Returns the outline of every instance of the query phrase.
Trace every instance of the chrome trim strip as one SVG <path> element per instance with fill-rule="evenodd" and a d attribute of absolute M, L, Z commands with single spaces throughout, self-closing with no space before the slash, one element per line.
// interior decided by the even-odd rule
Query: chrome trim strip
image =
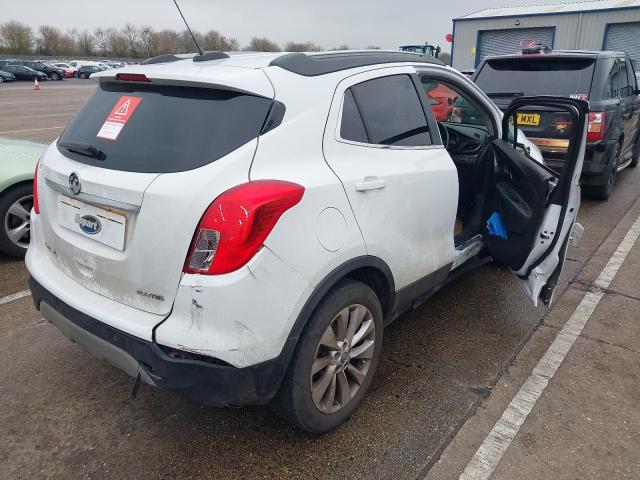
<path fill-rule="evenodd" d="M 75 198 L 81 201 L 92 204 L 99 207 L 110 209 L 115 209 L 133 213 L 139 213 L 141 208 L 141 207 L 133 204 L 112 200 L 81 192 L 80 194 L 74 195 L 70 188 L 61 185 L 47 178 L 45 181 L 47 185 L 55 191 L 71 198 Z"/>

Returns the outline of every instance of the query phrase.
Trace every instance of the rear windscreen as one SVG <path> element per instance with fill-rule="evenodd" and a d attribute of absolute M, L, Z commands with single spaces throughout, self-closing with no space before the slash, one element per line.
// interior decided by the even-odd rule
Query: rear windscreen
<path fill-rule="evenodd" d="M 272 103 L 272 99 L 223 90 L 189 87 L 131 84 L 101 83 L 81 110 L 69 124 L 58 141 L 58 148 L 61 153 L 79 162 L 115 170 L 151 173 L 166 173 L 190 170 L 212 162 L 224 156 L 258 136 Z"/>
<path fill-rule="evenodd" d="M 491 97 L 512 96 L 552 95 L 579 98 L 584 95 L 589 96 L 595 63 L 594 59 L 539 57 L 523 57 L 514 59 L 501 59 L 489 60 L 480 71 L 474 81 L 481 89 Z"/>

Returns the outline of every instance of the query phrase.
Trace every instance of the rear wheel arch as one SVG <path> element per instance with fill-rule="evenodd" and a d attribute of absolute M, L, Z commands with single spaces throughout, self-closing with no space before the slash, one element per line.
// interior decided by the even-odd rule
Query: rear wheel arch
<path fill-rule="evenodd" d="M 0 191 L 0 197 L 1 197 L 13 190 L 27 185 L 32 185 L 33 181 L 34 180 L 23 180 L 18 182 L 17 182 L 10 185 L 6 188 L 4 190 Z"/>
<path fill-rule="evenodd" d="M 297 340 L 309 319 L 322 300 L 329 294 L 331 290 L 343 280 L 348 278 L 362 282 L 371 288 L 378 297 L 385 317 L 392 312 L 395 299 L 395 282 L 390 267 L 379 257 L 364 255 L 349 260 L 331 271 L 316 287 L 305 303 L 296 320 L 290 334 L 289 339 L 293 337 Z"/>
<path fill-rule="evenodd" d="M 383 271 L 378 267 L 368 266 L 358 268 L 347 274 L 341 281 L 345 278 L 349 278 L 360 282 L 370 287 L 376 294 L 381 305 L 385 319 L 390 312 L 393 305 L 394 290 L 389 279 Z"/>
<path fill-rule="evenodd" d="M 273 387 L 278 390 L 287 371 L 300 338 L 311 317 L 323 300 L 331 293 L 333 289 L 346 279 L 359 281 L 370 287 L 376 294 L 381 304 L 384 320 L 392 313 L 395 301 L 395 283 L 391 269 L 383 260 L 377 257 L 365 255 L 349 260 L 333 270 L 318 284 L 303 306 L 295 321 L 283 348 L 278 358 L 278 372 L 276 378 L 271 377 L 276 383 Z"/>

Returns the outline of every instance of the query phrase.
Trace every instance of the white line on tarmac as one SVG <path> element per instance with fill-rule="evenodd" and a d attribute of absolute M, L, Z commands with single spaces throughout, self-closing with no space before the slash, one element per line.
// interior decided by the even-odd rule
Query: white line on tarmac
<path fill-rule="evenodd" d="M 18 130 L 8 131 L 4 131 L 0 132 L 0 134 L 7 134 L 24 132 L 35 131 L 45 130 L 56 129 L 64 128 L 66 126 L 57 126 L 55 127 L 48 127 L 29 129 Z"/>
<path fill-rule="evenodd" d="M 0 305 L 8 303 L 15 300 L 29 296 L 32 293 L 28 290 L 24 290 L 26 291 L 23 291 L 0 298 Z"/>
<path fill-rule="evenodd" d="M 519 391 L 510 403 L 481 445 L 460 476 L 458 480 L 484 480 L 489 479 L 537 401 L 561 364 L 604 295 L 604 289 L 608 288 L 640 234 L 640 216 L 627 233 L 615 252 L 597 278 L 595 284 L 600 290 L 586 293 L 572 315 Z"/>

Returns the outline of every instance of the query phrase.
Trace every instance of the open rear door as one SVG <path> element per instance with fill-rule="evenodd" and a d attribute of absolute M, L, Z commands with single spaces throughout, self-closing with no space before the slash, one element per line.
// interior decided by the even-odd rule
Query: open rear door
<path fill-rule="evenodd" d="M 563 266 L 570 235 L 574 226 L 580 202 L 580 180 L 586 144 L 588 105 L 585 101 L 556 97 L 520 97 L 511 104 L 505 113 L 502 124 L 502 138 L 494 140 L 495 166 L 486 210 L 483 231 L 486 246 L 495 260 L 510 268 L 521 282 L 528 297 L 537 305 L 538 299 L 550 307 L 556 285 Z M 566 113 L 565 119 L 558 127 L 566 140 L 566 130 L 570 129 L 569 141 L 563 140 L 562 151 L 555 154 L 563 157 L 561 171 L 553 170 L 537 162 L 527 155 L 521 128 L 526 125 L 528 132 L 534 126 L 537 112 L 550 108 Z"/>

